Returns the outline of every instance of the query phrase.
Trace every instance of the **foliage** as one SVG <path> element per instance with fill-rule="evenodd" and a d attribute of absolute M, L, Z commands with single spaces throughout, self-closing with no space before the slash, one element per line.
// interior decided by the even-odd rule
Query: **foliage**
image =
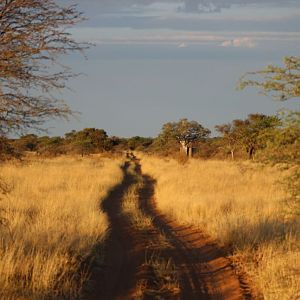
<path fill-rule="evenodd" d="M 249 114 L 245 120 L 238 119 L 234 120 L 230 123 L 216 126 L 216 130 L 222 134 L 222 143 L 225 149 L 230 151 L 233 159 L 234 157 L 234 152 L 239 148 L 244 149 L 248 155 L 251 160 L 257 150 L 265 147 L 265 140 L 260 137 L 265 135 L 269 130 L 274 128 L 280 124 L 279 119 L 275 116 L 268 116 L 261 114 Z"/>
<path fill-rule="evenodd" d="M 0 136 L 12 132 L 19 132 L 28 128 L 39 128 L 47 119 L 55 117 L 66 117 L 72 113 L 67 105 L 59 99 L 53 96 L 53 91 L 64 89 L 67 80 L 75 75 L 66 66 L 62 65 L 58 58 L 71 52 L 83 50 L 87 45 L 76 43 L 66 29 L 83 20 L 82 14 L 76 10 L 76 6 L 61 7 L 52 0 L 6 0 L 0 2 Z"/>
<path fill-rule="evenodd" d="M 19 139 L 17 139 L 13 142 L 13 146 L 19 151 L 36 151 L 38 147 L 38 136 L 34 134 L 29 134 L 21 136 Z"/>
<path fill-rule="evenodd" d="M 280 120 L 280 125 L 265 132 L 260 138 L 265 144 L 265 148 L 260 154 L 260 158 L 266 161 L 276 163 L 282 163 L 295 165 L 300 164 L 300 112 L 288 112 L 286 113 L 281 113 L 277 116 Z"/>
<path fill-rule="evenodd" d="M 296 111 L 282 117 L 282 126 L 270 132 L 264 137 L 267 142 L 266 153 L 270 160 L 274 162 L 284 162 L 294 170 L 291 176 L 287 178 L 288 186 L 292 199 L 296 201 L 300 207 L 299 197 L 300 193 L 300 148 L 300 112 Z M 266 95 L 270 95 L 274 98 L 283 101 L 293 98 L 300 98 L 300 57 L 292 56 L 284 57 L 284 67 L 280 67 L 269 65 L 266 69 L 255 72 L 251 72 L 244 75 L 240 80 L 239 85 L 241 89 L 250 86 L 259 88 L 260 92 Z M 253 77 L 260 76 L 261 80 L 251 79 Z M 250 76 L 250 80 L 246 78 Z"/>
<path fill-rule="evenodd" d="M 38 147 L 37 149 L 39 154 L 41 154 L 49 156 L 55 156 L 66 153 L 65 149 L 64 140 L 63 138 L 59 137 L 51 137 L 45 136 L 38 139 Z"/>
<path fill-rule="evenodd" d="M 220 125 L 216 125 L 215 128 L 222 136 L 221 141 L 221 147 L 225 150 L 226 154 L 229 152 L 231 153 L 231 158 L 234 159 L 235 152 L 239 145 L 239 135 L 237 130 L 236 129 L 236 125 L 237 125 L 235 121 L 231 122 L 233 123 L 229 123 Z"/>
<path fill-rule="evenodd" d="M 219 148 L 219 144 L 220 138 L 215 137 L 213 138 L 208 138 L 203 141 L 199 141 L 195 143 L 195 147 L 197 148 L 197 152 L 193 155 L 194 158 L 211 159 L 217 157 Z"/>
<path fill-rule="evenodd" d="M 185 118 L 175 122 L 169 122 L 163 125 L 161 131 L 159 135 L 155 140 L 153 144 L 153 148 L 159 151 L 174 152 L 178 147 L 178 142 L 182 142 L 187 145 L 192 142 L 201 141 L 207 139 L 210 134 L 210 130 L 204 127 L 199 123 L 195 121 L 190 121 Z"/>
<path fill-rule="evenodd" d="M 189 121 L 186 119 L 182 119 L 177 123 L 173 123 L 174 129 L 174 133 L 178 141 L 182 141 L 186 144 L 189 144 L 190 142 L 197 141 L 204 139 L 208 137 L 210 133 L 209 129 L 203 127 L 202 125 L 195 121 Z"/>
<path fill-rule="evenodd" d="M 21 157 L 20 156 L 20 153 L 17 151 L 6 137 L 1 137 L 1 134 L 0 136 L 0 162 L 8 159 Z"/>
<path fill-rule="evenodd" d="M 284 101 L 291 98 L 300 98 L 300 57 L 290 56 L 284 58 L 284 67 L 280 67 L 271 65 L 262 70 L 254 72 L 248 72 L 240 79 L 239 84 L 240 89 L 250 86 L 257 87 L 262 93 L 266 95 L 270 95 L 274 98 L 279 100 Z M 260 79 L 256 79 L 257 75 Z"/>
<path fill-rule="evenodd" d="M 86 128 L 77 132 L 73 131 L 65 135 L 66 142 L 69 146 L 69 150 L 74 151 L 83 155 L 91 153 L 102 152 L 106 150 L 110 150 L 112 144 L 109 140 L 107 134 L 103 129 L 90 128 Z"/>
<path fill-rule="evenodd" d="M 127 145 L 130 150 L 144 150 L 149 147 L 153 143 L 153 139 L 152 138 L 136 136 L 134 137 L 132 137 L 127 140 Z"/>

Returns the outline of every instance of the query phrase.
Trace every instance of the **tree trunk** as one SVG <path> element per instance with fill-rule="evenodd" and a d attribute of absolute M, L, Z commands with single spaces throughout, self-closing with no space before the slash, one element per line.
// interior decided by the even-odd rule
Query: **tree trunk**
<path fill-rule="evenodd" d="M 233 161 L 234 159 L 234 150 L 231 150 L 231 157 Z"/>
<path fill-rule="evenodd" d="M 252 145 L 249 149 L 249 159 L 253 159 L 254 157 L 255 149 Z"/>

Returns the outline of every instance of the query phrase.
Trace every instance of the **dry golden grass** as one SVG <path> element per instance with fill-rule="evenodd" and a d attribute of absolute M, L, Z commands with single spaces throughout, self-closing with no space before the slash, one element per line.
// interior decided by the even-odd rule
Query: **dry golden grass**
<path fill-rule="evenodd" d="M 147 249 L 145 249 L 145 260 L 141 268 L 144 270 L 152 270 L 151 275 L 149 279 L 149 275 L 145 278 L 138 280 L 134 297 L 134 299 L 143 299 L 150 296 L 154 299 L 164 299 L 164 295 L 168 295 L 168 299 L 179 293 L 178 275 L 174 264 L 171 259 L 166 259 L 165 257 L 161 257 L 158 250 L 153 250 L 162 247 L 171 247 L 167 241 L 166 237 L 159 233 L 157 235 L 149 236 L 149 232 L 153 232 L 155 231 L 152 218 L 144 214 L 140 207 L 139 199 L 141 190 L 145 184 L 143 177 L 135 171 L 135 165 L 131 164 L 129 171 L 131 175 L 135 177 L 135 183 L 130 186 L 124 197 L 122 204 L 122 212 L 127 215 L 130 220 L 133 227 L 141 234 L 140 238 L 143 239 L 147 238 Z M 151 280 L 152 284 L 148 284 Z"/>
<path fill-rule="evenodd" d="M 300 298 L 300 253 L 299 220 L 287 213 L 285 200 L 286 194 L 283 188 L 278 182 L 283 176 L 282 172 L 274 167 L 263 167 L 257 164 L 242 162 L 206 161 L 192 160 L 183 166 L 174 160 L 142 156 L 142 171 L 157 179 L 156 197 L 158 208 L 165 213 L 178 221 L 198 226 L 221 243 L 233 249 L 233 260 L 239 268 L 248 273 L 263 294 L 265 299 L 272 300 L 288 300 Z"/>
<path fill-rule="evenodd" d="M 102 158 L 63 158 L 40 160 L 33 160 L 22 163 L 10 163 L 0 166 L 0 175 L 13 187 L 11 193 L 0 204 L 5 210 L 5 216 L 8 221 L 8 227 L 0 227 L 0 299 L 7 299 L 67 299 L 75 299 L 78 295 L 83 284 L 87 279 L 87 271 L 83 269 L 79 270 L 79 264 L 92 254 L 95 244 L 103 241 L 108 227 L 108 222 L 105 214 L 100 211 L 99 206 L 101 201 L 112 187 L 122 180 L 121 161 Z"/>
<path fill-rule="evenodd" d="M 129 173 L 135 177 L 135 183 L 129 187 L 124 197 L 122 204 L 122 212 L 127 215 L 134 228 L 141 231 L 146 230 L 152 227 L 152 221 L 150 217 L 145 215 L 141 210 L 139 206 L 139 190 L 142 189 L 144 184 L 143 179 L 139 174 L 137 174 L 134 168 L 135 167 L 132 163 L 129 168 Z"/>

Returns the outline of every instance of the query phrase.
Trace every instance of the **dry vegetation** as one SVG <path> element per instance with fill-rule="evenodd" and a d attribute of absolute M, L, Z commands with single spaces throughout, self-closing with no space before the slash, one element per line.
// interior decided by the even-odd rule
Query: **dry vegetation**
<path fill-rule="evenodd" d="M 99 204 L 111 188 L 123 179 L 120 167 L 121 161 L 103 158 L 62 158 L 43 160 L 31 160 L 24 163 L 8 163 L 0 166 L 1 176 L 12 186 L 12 191 L 0 203 L 7 221 L 6 226 L 0 227 L 0 299 L 7 299 L 71 299 L 77 298 L 83 283 L 87 280 L 88 273 L 82 262 L 88 258 L 97 256 L 101 260 L 101 253 L 96 253 L 94 246 L 104 240 L 108 226 L 107 216 L 99 211 Z"/>
<path fill-rule="evenodd" d="M 171 258 L 162 257 L 158 249 L 163 246 L 166 247 L 171 247 L 166 238 L 166 237 L 159 233 L 153 234 L 155 230 L 151 217 L 144 214 L 140 206 L 139 199 L 141 190 L 145 184 L 143 177 L 135 171 L 133 163 L 130 167 L 129 171 L 135 178 L 135 183 L 130 187 L 125 195 L 122 205 L 123 211 L 129 218 L 134 228 L 139 232 L 140 236 L 143 240 L 147 240 L 147 246 L 145 252 L 145 260 L 140 268 L 144 276 L 138 280 L 134 297 L 136 299 L 143 299 L 149 297 L 153 297 L 153 299 L 163 299 L 164 295 L 168 299 L 176 296 L 179 292 L 178 275 L 174 264 Z"/>
<path fill-rule="evenodd" d="M 300 298 L 300 253 L 299 220 L 289 212 L 285 201 L 286 195 L 283 188 L 278 182 L 283 177 L 283 173 L 274 167 L 264 167 L 256 164 L 243 162 L 207 161 L 192 160 L 183 165 L 174 160 L 143 156 L 142 161 L 143 172 L 149 174 L 157 180 L 156 197 L 157 204 L 159 209 L 179 222 L 189 223 L 198 226 L 222 244 L 232 249 L 233 253 L 232 259 L 242 271 L 246 271 L 263 294 L 265 299 L 272 300 L 288 300 Z"/>

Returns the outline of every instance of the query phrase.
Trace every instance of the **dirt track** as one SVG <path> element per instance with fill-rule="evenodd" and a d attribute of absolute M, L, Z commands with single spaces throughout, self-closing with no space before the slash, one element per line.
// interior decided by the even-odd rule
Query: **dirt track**
<path fill-rule="evenodd" d="M 92 277 L 95 287 L 93 293 L 85 297 L 85 299 L 193 299 L 252 299 L 247 285 L 241 283 L 224 251 L 213 242 L 204 236 L 202 232 L 190 226 L 180 226 L 157 211 L 154 198 L 155 181 L 151 177 L 142 174 L 139 161 L 135 159 L 125 164 L 123 168 L 124 176 L 124 181 L 110 193 L 103 203 L 102 210 L 107 213 L 111 227 L 106 250 L 105 267 L 92 273 Z M 150 229 L 142 231 L 134 227 L 128 215 L 122 213 L 122 201 L 129 187 L 136 184 L 136 175 L 143 179 L 143 186 L 139 190 L 139 208 L 145 216 L 152 218 L 152 224 Z M 177 279 L 178 289 L 171 293 L 162 288 L 157 284 L 159 280 L 145 264 L 145 258 L 150 251 L 158 253 L 160 258 L 173 263 Z M 135 165 L 135 175 L 127 171 L 131 163 Z M 139 286 L 142 281 L 148 288 L 141 294 Z M 166 242 L 162 243 L 162 237 Z"/>

